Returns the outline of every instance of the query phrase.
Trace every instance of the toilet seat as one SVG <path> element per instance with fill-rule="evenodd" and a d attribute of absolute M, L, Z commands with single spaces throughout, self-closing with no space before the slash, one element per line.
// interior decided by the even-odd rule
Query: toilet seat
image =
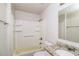
<path fill-rule="evenodd" d="M 56 50 L 54 53 L 54 55 L 61 56 L 73 56 L 75 55 L 65 50 Z"/>
<path fill-rule="evenodd" d="M 35 53 L 34 52 L 34 56 L 52 56 L 46 51 L 40 51 Z"/>

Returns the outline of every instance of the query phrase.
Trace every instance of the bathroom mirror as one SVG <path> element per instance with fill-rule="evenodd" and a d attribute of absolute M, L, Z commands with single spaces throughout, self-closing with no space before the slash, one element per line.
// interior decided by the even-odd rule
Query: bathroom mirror
<path fill-rule="evenodd" d="M 71 4 L 71 5 L 67 7 L 61 11 L 59 13 L 59 39 L 62 39 L 71 41 L 79 43 L 79 4 Z"/>

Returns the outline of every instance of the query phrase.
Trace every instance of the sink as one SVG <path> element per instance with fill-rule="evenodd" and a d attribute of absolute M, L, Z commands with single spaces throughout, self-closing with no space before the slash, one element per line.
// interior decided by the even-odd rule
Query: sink
<path fill-rule="evenodd" d="M 58 49 L 59 50 L 64 50 L 69 52 L 75 55 L 75 56 L 79 56 L 79 50 L 75 49 L 75 51 L 73 50 L 68 49 L 68 48 L 63 47 Z"/>
<path fill-rule="evenodd" d="M 76 50 L 78 49 L 71 47 L 67 47 L 69 48 L 62 48 L 65 50 L 75 55 L 75 56 L 79 56 L 79 50 Z"/>
<path fill-rule="evenodd" d="M 57 49 L 59 50 L 55 50 L 54 55 L 61 56 L 73 56 L 75 55 L 70 52 L 62 49 Z"/>

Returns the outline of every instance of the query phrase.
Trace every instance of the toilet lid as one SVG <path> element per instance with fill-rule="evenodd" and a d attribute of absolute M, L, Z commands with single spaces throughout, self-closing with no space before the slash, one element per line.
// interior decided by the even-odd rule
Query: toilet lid
<path fill-rule="evenodd" d="M 34 52 L 34 56 L 52 56 L 46 51 L 40 51 L 35 53 Z"/>
<path fill-rule="evenodd" d="M 65 50 L 56 50 L 55 53 L 56 55 L 61 56 L 73 56 L 75 55 Z"/>

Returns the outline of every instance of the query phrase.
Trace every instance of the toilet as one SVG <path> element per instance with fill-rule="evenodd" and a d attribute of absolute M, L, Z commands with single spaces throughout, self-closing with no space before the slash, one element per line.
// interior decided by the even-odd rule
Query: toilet
<path fill-rule="evenodd" d="M 73 56 L 75 55 L 65 50 L 56 50 L 53 54 L 56 56 Z"/>
<path fill-rule="evenodd" d="M 33 56 L 52 56 L 46 51 L 40 51 L 35 53 L 34 52 Z"/>

